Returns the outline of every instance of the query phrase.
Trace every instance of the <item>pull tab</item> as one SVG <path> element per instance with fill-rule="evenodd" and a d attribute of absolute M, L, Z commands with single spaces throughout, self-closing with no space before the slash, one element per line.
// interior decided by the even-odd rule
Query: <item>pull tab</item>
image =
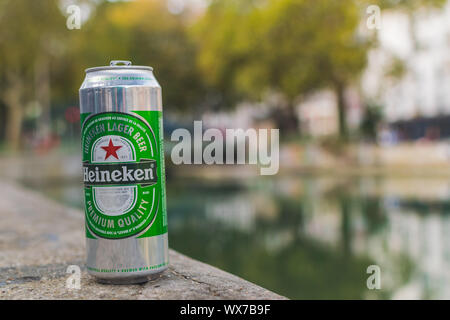
<path fill-rule="evenodd" d="M 130 66 L 132 64 L 131 61 L 123 60 L 113 60 L 110 62 L 110 66 L 116 66 L 121 65 Z"/>

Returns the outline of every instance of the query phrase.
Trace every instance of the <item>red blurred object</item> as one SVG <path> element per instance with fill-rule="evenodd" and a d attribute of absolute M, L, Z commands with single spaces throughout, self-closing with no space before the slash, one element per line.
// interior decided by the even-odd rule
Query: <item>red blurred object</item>
<path fill-rule="evenodd" d="M 35 141 L 34 151 L 38 154 L 42 155 L 47 153 L 56 148 L 60 145 L 60 137 L 54 134 L 50 134 L 44 138 Z"/>
<path fill-rule="evenodd" d="M 77 107 L 68 107 L 65 112 L 65 119 L 70 123 L 76 123 L 80 121 L 80 115 L 79 108 Z"/>

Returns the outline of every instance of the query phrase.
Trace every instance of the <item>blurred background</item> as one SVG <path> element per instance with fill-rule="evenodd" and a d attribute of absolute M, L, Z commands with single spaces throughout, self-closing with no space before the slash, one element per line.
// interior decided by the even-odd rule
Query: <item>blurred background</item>
<path fill-rule="evenodd" d="M 66 205 L 82 208 L 80 133 L 78 91 L 88 67 L 107 65 L 114 59 L 132 60 L 134 65 L 152 65 L 163 89 L 170 247 L 191 257 L 218 267 L 287 297 L 297 299 L 339 298 L 344 299 L 450 298 L 450 1 L 444 0 L 208 0 L 138 0 L 132 1 L 72 0 L 0 0 L 0 179 L 13 179 Z M 280 170 L 275 176 L 260 176 L 257 166 L 174 165 L 171 160 L 171 131 L 181 127 L 192 129 L 194 120 L 203 120 L 203 128 L 280 128 Z M 366 268 L 374 264 L 381 267 L 381 290 L 368 290 Z"/>

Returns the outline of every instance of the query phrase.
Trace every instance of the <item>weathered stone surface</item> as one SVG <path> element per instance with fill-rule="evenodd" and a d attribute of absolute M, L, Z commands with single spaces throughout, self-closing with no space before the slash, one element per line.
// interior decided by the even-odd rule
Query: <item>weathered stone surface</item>
<path fill-rule="evenodd" d="M 242 279 L 213 267 L 189 258 L 174 251 L 170 251 L 170 268 L 158 278 L 142 285 L 124 285 L 116 286 L 100 284 L 87 274 L 84 265 L 85 252 L 84 227 L 84 218 L 81 211 L 61 205 L 37 193 L 23 188 L 15 183 L 2 181 L 0 185 L 0 213 L 2 218 L 0 222 L 0 299 L 7 299 L 284 299 L 278 295 Z M 78 265 L 81 269 L 81 289 L 67 289 L 66 282 L 70 275 L 66 272 L 69 265 Z"/>

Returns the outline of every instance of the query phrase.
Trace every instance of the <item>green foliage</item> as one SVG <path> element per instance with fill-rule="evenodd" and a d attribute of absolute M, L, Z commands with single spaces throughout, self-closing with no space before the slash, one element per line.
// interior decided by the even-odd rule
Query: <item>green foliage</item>
<path fill-rule="evenodd" d="M 328 0 L 307 1 L 303 0 L 282 0 L 278 1 L 215 1 L 197 26 L 195 34 L 200 47 L 199 64 L 209 82 L 217 87 L 231 87 L 235 91 L 255 99 L 262 98 L 267 91 L 274 90 L 283 93 L 289 101 L 322 87 L 333 86 L 336 82 L 349 82 L 365 67 L 368 42 L 357 36 L 355 32 L 360 20 L 360 10 L 354 1 L 347 2 Z"/>
<path fill-rule="evenodd" d="M 19 147 L 21 131 L 25 107 L 32 101 L 40 102 L 43 108 L 47 108 L 50 97 L 49 90 L 40 90 L 40 86 L 43 82 L 46 89 L 51 84 L 48 75 L 55 71 L 54 64 L 64 47 L 65 20 L 58 6 L 59 1 L 55 0 L 42 1 L 10 0 L 0 0 L 0 7 L 0 61 L 0 84 L 2 88 L 0 95 L 1 106 L 5 109 L 5 117 L 0 120 L 0 125 L 5 128 L 5 137 L 10 148 L 14 150 Z"/>
<path fill-rule="evenodd" d="M 196 50 L 186 33 L 189 21 L 184 15 L 172 15 L 167 9 L 165 1 L 147 0 L 140 0 L 131 2 L 114 3 L 104 2 L 99 5 L 92 16 L 79 32 L 75 42 L 74 59 L 78 59 L 78 86 L 85 75 L 79 71 L 89 67 L 109 64 L 109 61 L 118 59 L 131 60 L 134 64 L 154 66 L 155 74 L 163 89 L 163 97 L 164 105 L 170 108 L 183 109 L 194 109 L 198 104 L 203 91 L 201 78 L 195 68 L 195 60 Z"/>
<path fill-rule="evenodd" d="M 356 1 L 315 0 L 317 1 L 298 0 L 237 1 L 215 0 L 194 30 L 199 48 L 198 64 L 209 84 L 228 97 L 258 101 L 263 99 L 270 93 L 275 92 L 282 95 L 285 100 L 279 102 L 280 111 L 276 120 L 284 135 L 297 132 L 298 126 L 294 109 L 295 102 L 313 91 L 324 88 L 330 88 L 335 91 L 338 98 L 338 111 L 341 137 L 347 138 L 347 128 L 343 95 L 345 88 L 355 80 L 366 65 L 366 54 L 371 44 L 370 39 L 359 36 L 356 32 L 360 22 L 361 8 Z M 230 106 L 230 100 L 223 99 L 223 106 Z"/>
<path fill-rule="evenodd" d="M 405 74 L 407 70 L 404 61 L 394 56 L 388 68 L 386 69 L 385 76 L 389 78 L 396 79 L 401 79 Z"/>
<path fill-rule="evenodd" d="M 230 106 L 235 102 L 243 98 L 242 92 L 235 83 L 237 71 L 244 65 L 248 67 L 251 62 L 248 51 L 252 43 L 252 37 L 248 38 L 243 32 L 253 9 L 253 1 L 249 0 L 239 1 L 235 0 L 227 1 L 216 1 L 211 2 L 206 14 L 193 26 L 191 31 L 193 38 L 196 42 L 199 52 L 197 59 L 197 65 L 202 72 L 202 76 L 209 85 L 209 89 L 214 96 L 217 104 Z"/>
<path fill-rule="evenodd" d="M 78 0 L 90 8 L 88 20 L 79 31 L 66 29 L 65 5 L 60 1 L 0 0 L 0 84 L 2 88 L 0 95 L 0 122 L 6 136 L 18 143 L 27 105 L 38 102 L 45 108 L 51 103 L 52 108 L 77 104 L 77 93 L 84 76 L 83 70 L 88 67 L 104 65 L 113 59 L 133 60 L 134 64 L 152 65 L 163 88 L 164 105 L 171 109 L 202 113 L 205 106 L 212 108 L 220 106 L 230 107 L 243 100 L 262 100 L 271 92 L 282 93 L 287 112 L 275 112 L 283 127 L 299 128 L 295 121 L 288 126 L 289 119 L 295 119 L 293 108 L 296 101 L 311 92 L 323 88 L 332 88 L 340 98 L 345 87 L 357 80 L 366 63 L 366 51 L 375 43 L 357 33 L 369 1 L 303 0 L 212 0 L 204 15 L 196 16 L 187 12 L 177 15 L 168 12 L 166 0 L 109 1 L 103 0 Z M 381 0 L 377 3 L 384 9 L 404 10 L 410 14 L 422 7 L 441 8 L 446 0 Z M 341 98 L 338 105 L 340 124 L 345 134 L 345 107 Z M 400 77 L 403 71 L 401 61 L 395 61 L 389 76 Z M 49 110 L 42 115 L 44 122 L 49 120 Z M 52 89 L 40 91 L 40 87 Z"/>
<path fill-rule="evenodd" d="M 31 74 L 34 68 L 34 64 L 38 55 L 46 54 L 54 56 L 57 55 L 58 47 L 63 38 L 63 32 L 65 25 L 64 19 L 57 5 L 57 1 L 50 0 L 48 1 L 6 0 L 0 0 L 0 27 L 2 31 L 0 34 L 0 60 L 2 67 L 0 70 L 0 77 L 4 76 L 5 70 L 13 70 L 27 75 Z"/>

